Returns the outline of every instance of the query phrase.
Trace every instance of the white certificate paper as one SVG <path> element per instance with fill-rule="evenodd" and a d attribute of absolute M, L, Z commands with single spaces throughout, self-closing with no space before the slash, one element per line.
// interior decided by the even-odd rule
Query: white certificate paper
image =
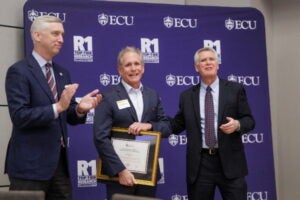
<path fill-rule="evenodd" d="M 122 139 L 112 138 L 112 143 L 115 150 L 118 155 L 125 166 L 129 171 L 144 174 L 148 173 L 147 172 L 148 160 L 149 156 L 150 142 L 146 141 L 128 140 Z"/>

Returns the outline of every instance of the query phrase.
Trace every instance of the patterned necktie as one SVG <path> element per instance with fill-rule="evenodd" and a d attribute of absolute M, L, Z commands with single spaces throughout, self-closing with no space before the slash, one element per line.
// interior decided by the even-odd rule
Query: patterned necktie
<path fill-rule="evenodd" d="M 213 99 L 211 91 L 212 90 L 210 86 L 209 85 L 206 89 L 205 102 L 205 138 L 206 144 L 210 149 L 215 147 L 217 141 L 216 140 L 214 124 L 214 110 Z"/>
<path fill-rule="evenodd" d="M 54 98 L 57 103 L 58 100 L 58 95 L 56 85 L 53 74 L 51 71 L 51 69 L 52 65 L 49 63 L 48 63 L 45 65 L 46 69 L 46 76 L 48 84 L 53 94 Z"/>

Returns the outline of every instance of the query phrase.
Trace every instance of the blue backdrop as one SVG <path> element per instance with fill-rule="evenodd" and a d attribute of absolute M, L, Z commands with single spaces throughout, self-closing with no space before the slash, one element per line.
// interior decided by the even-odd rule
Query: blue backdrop
<path fill-rule="evenodd" d="M 195 51 L 204 46 L 210 46 L 218 52 L 220 64 L 220 77 L 233 81 L 239 82 L 245 85 L 250 105 L 257 123 L 256 128 L 251 132 L 242 136 L 246 150 L 249 168 L 248 183 L 248 200 L 276 200 L 272 144 L 266 52 L 264 18 L 258 10 L 251 8 L 192 6 L 137 3 L 106 2 L 96 1 L 72 1 L 54 0 L 48 1 L 28 0 L 24 7 L 25 43 L 25 54 L 30 54 L 32 50 L 32 43 L 29 32 L 29 28 L 35 17 L 42 15 L 53 15 L 63 19 L 66 32 L 62 51 L 54 60 L 70 70 L 74 82 L 80 83 L 80 88 L 76 95 L 77 98 L 93 89 L 98 88 L 102 91 L 119 82 L 116 59 L 118 53 L 124 46 L 136 46 L 142 50 L 145 60 L 145 72 L 142 83 L 157 90 L 161 96 L 164 108 L 168 115 L 173 116 L 177 110 L 180 92 L 199 82 L 198 74 L 194 71 L 193 56 Z M 73 127 L 69 127 L 69 142 L 70 164 L 75 200 L 91 199 L 105 199 L 105 191 L 103 185 L 96 180 L 96 164 L 97 154 L 92 139 L 93 110 L 88 115 L 86 124 Z M 168 138 L 162 140 L 160 155 L 160 170 L 163 176 L 159 181 L 157 196 L 162 199 L 187 199 L 185 180 L 185 151 L 187 140 L 184 132 L 178 136 L 173 135 Z M 221 199 L 218 194 L 217 199 Z"/>

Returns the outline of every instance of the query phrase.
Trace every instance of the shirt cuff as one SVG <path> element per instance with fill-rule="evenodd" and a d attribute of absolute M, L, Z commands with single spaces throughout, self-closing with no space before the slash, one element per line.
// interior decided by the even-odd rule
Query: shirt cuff
<path fill-rule="evenodd" d="M 54 113 L 54 118 L 57 119 L 59 115 L 58 114 L 57 109 L 55 105 L 56 104 L 52 104 L 52 106 Z"/>

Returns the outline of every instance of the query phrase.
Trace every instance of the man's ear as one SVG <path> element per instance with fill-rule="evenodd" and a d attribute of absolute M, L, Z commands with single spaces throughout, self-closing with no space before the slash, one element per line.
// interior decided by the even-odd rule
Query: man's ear
<path fill-rule="evenodd" d="M 197 65 L 194 65 L 196 73 L 197 71 L 198 73 L 198 70 Z"/>

